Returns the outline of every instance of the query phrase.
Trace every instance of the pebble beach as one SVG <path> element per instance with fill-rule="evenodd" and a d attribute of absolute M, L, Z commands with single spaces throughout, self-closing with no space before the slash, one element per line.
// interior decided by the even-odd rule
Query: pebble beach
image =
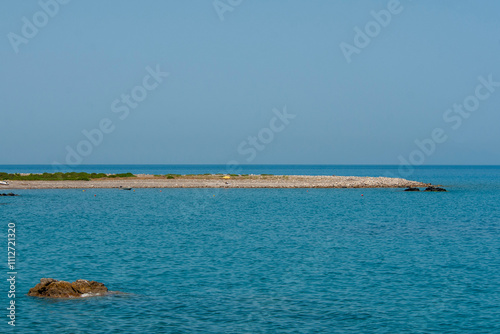
<path fill-rule="evenodd" d="M 398 178 L 378 177 L 331 176 L 285 175 L 264 176 L 260 175 L 238 176 L 225 178 L 218 175 L 180 176 L 172 179 L 144 174 L 137 174 L 136 177 L 128 178 L 102 179 L 94 179 L 90 181 L 9 181 L 9 185 L 0 186 L 0 189 L 58 189 L 113 188 L 225 188 L 390 188 L 423 187 L 429 186 L 430 184 Z"/>

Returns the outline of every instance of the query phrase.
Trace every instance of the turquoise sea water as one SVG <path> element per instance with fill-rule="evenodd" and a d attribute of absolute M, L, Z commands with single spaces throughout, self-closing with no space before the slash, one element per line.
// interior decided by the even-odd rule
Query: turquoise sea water
<path fill-rule="evenodd" d="M 428 333 L 500 333 L 500 167 L 443 167 L 418 167 L 406 178 L 445 185 L 448 193 L 410 193 L 394 189 L 138 189 L 134 192 L 111 189 L 83 190 L 16 190 L 20 197 L 0 197 L 1 243 L 4 254 L 0 306 L 3 311 L 0 332 L 35 333 Z M 42 276 L 71 281 L 81 278 L 101 281 L 111 288 L 128 294 L 77 300 L 49 300 L 32 298 L 24 295 Z M 397 166 L 242 166 L 246 173 L 352 175 L 398 175 Z M 10 221 L 16 224 L 17 277 L 16 286 L 16 327 L 7 325 L 7 225 Z M 83 166 L 88 171 L 185 174 L 224 171 L 225 166 Z M 0 166 L 0 171 L 40 172 L 51 171 L 49 166 Z"/>

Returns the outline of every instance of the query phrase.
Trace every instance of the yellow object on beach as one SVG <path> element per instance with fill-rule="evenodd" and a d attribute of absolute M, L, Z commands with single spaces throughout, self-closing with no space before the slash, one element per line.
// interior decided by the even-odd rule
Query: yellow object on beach
<path fill-rule="evenodd" d="M 223 177 L 223 179 L 230 179 L 231 177 L 226 175 L 226 176 Z"/>

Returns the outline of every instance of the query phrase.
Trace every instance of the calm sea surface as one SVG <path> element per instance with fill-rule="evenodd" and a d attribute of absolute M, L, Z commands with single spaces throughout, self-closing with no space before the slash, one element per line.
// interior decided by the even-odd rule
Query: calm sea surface
<path fill-rule="evenodd" d="M 0 332 L 31 333 L 500 333 L 500 167 L 420 167 L 411 172 L 398 170 L 397 166 L 242 166 L 242 173 L 393 176 L 445 185 L 449 193 L 406 193 L 399 189 L 138 189 L 134 192 L 114 189 L 77 190 L 16 190 L 20 197 L 0 197 L 2 268 L 0 296 Z M 30 298 L 24 294 L 44 276 L 71 281 L 81 278 L 103 282 L 112 290 L 119 290 L 128 294 L 77 300 L 50 300 Z M 225 173 L 225 166 L 102 165 L 78 167 L 83 171 L 126 172 L 156 174 Z M 7 223 L 16 224 L 16 327 L 8 326 Z M 0 166 L 0 172 L 53 172 L 51 166 Z"/>

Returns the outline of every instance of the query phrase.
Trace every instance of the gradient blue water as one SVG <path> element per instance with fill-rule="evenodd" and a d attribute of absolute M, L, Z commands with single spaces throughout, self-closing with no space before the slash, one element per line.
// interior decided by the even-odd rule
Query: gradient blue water
<path fill-rule="evenodd" d="M 17 226 L 18 269 L 17 324 L 14 332 L 23 333 L 294 333 L 431 333 L 500 333 L 500 167 L 428 167 L 416 169 L 410 178 L 448 185 L 448 193 L 410 193 L 395 189 L 164 189 L 138 189 L 134 192 L 104 189 L 90 191 L 74 190 L 18 190 L 20 197 L 0 197 L 0 212 L 2 219 L 1 248 L 6 249 L 7 223 L 13 221 Z M 72 280 L 83 278 L 104 282 L 109 287 L 129 294 L 81 300 L 39 300 L 24 295 L 42 277 Z M 273 166 L 264 171 L 285 170 L 289 174 L 312 173 L 327 168 L 329 174 L 348 175 L 394 173 L 397 167 L 337 167 Z M 2 279 L 1 308 L 8 307 L 6 280 Z M 13 332 L 3 315 L 0 332 Z M 5 278 L 8 269 L 2 264 Z"/>

